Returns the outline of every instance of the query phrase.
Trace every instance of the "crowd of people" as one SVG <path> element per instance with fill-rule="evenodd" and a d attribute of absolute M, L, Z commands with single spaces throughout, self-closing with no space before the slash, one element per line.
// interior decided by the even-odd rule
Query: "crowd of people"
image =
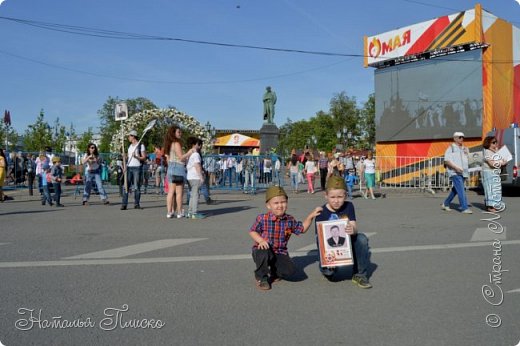
<path fill-rule="evenodd" d="M 182 206 L 184 186 L 188 186 L 186 195 L 189 202 L 191 194 L 203 195 L 208 205 L 213 202 L 209 195 L 210 188 L 231 188 L 254 194 L 260 188 L 287 185 L 293 193 L 300 193 L 302 185 L 310 195 L 318 190 L 325 191 L 326 182 L 332 175 L 344 178 L 348 199 L 353 200 L 356 184 L 362 197 L 376 200 L 376 162 L 373 153 L 369 151 L 363 156 L 354 156 L 352 150 L 314 153 L 306 147 L 299 153 L 294 152 L 285 163 L 277 154 L 261 155 L 251 151 L 240 154 L 218 154 L 202 155 L 200 151 L 202 144 L 199 138 L 191 138 L 187 144 L 190 149 L 183 153 L 182 132 L 178 126 L 171 126 L 163 143 L 154 145 L 153 155 L 148 155 L 135 130 L 131 131 L 128 136 L 130 144 L 124 159 L 120 156 L 109 164 L 99 153 L 95 143 L 89 143 L 85 155 L 81 158 L 82 171 L 66 182 L 76 184 L 84 183 L 82 205 L 88 205 L 91 193 L 99 194 L 102 204 L 109 205 L 108 196 L 103 184 L 114 177 L 122 200 L 121 210 L 127 209 L 129 192 L 133 193 L 135 209 L 140 209 L 141 193 L 147 193 L 150 186 L 155 187 L 155 194 L 166 195 L 167 218 L 189 217 L 196 218 L 202 217 L 194 205 L 189 205 L 186 214 Z M 31 153 L 13 152 L 7 157 L 3 149 L 0 156 L 0 201 L 9 199 L 3 193 L 1 187 L 7 182 L 28 187 L 29 195 L 33 195 L 35 183 L 42 197 L 42 204 L 61 206 L 61 185 L 66 178 L 59 156 L 54 155 L 50 146 L 36 155 Z M 452 186 L 451 192 L 441 206 L 444 211 L 451 211 L 450 203 L 458 195 L 461 212 L 471 214 L 465 195 L 465 181 L 468 177 L 468 148 L 463 145 L 464 137 L 462 132 L 458 131 L 454 133 L 454 142 L 447 148 L 444 159 L 446 171 Z M 503 210 L 500 180 L 501 168 L 508 163 L 502 158 L 497 156 L 498 144 L 496 137 L 488 136 L 483 142 L 481 181 L 485 197 L 485 210 L 492 212 Z M 51 174 L 52 178 L 44 180 L 57 162 L 59 173 Z M 46 185 L 49 194 L 54 194 L 50 203 L 45 192 Z M 190 158 L 196 151 L 198 160 L 190 163 Z"/>
<path fill-rule="evenodd" d="M 353 199 L 353 187 L 360 181 L 364 181 L 366 192 L 362 197 L 375 199 L 374 191 L 376 163 L 372 151 L 367 152 L 366 157 L 354 158 L 351 151 L 331 153 L 319 152 L 316 158 L 309 149 L 304 149 L 301 154 L 293 153 L 285 168 L 292 192 L 299 193 L 299 184 L 306 184 L 308 194 L 315 194 L 317 179 L 325 197 L 325 204 L 315 207 L 302 222 L 287 214 L 288 196 L 281 183 L 282 167 L 280 158 L 275 155 L 249 155 L 202 156 L 201 151 L 204 142 L 198 137 L 189 137 L 185 146 L 182 141 L 182 130 L 177 126 L 172 126 L 168 130 L 163 143 L 154 145 L 154 160 L 150 159 L 136 131 L 132 130 L 128 135 L 129 145 L 125 153 L 115 163 L 121 188 L 121 210 L 127 210 L 131 192 L 134 209 L 142 209 L 140 202 L 143 180 L 152 177 L 144 173 L 150 171 L 155 178 L 156 194 L 166 193 L 166 218 L 202 219 L 206 216 L 199 212 L 198 202 L 201 192 L 210 205 L 209 190 L 211 186 L 237 185 L 246 193 L 254 192 L 256 183 L 263 183 L 267 185 L 265 200 L 267 211 L 258 215 L 248 232 L 253 241 L 252 254 L 255 265 L 254 276 L 259 290 L 270 290 L 273 283 L 292 275 L 296 268 L 288 253 L 287 244 L 292 234 L 299 235 L 305 233 L 315 221 L 316 242 L 320 256 L 319 269 L 327 279 L 334 281 L 338 266 L 329 264 L 343 255 L 345 246 L 349 247 L 353 269 L 352 282 L 361 288 L 371 288 L 368 236 L 358 231 Z M 24 172 L 38 182 L 42 205 L 65 207 L 61 202 L 61 186 L 64 176 L 60 156 L 54 156 L 49 148 L 35 158 L 30 154 L 23 162 Z M 444 211 L 452 211 L 451 204 L 457 195 L 459 200 L 459 209 L 462 214 L 472 214 L 466 195 L 464 184 L 468 176 L 469 149 L 464 145 L 464 133 L 458 131 L 453 134 L 453 143 L 445 150 L 444 163 L 453 188 L 441 206 Z M 500 172 L 507 161 L 499 155 L 499 146 L 496 136 L 487 136 L 483 142 L 482 182 L 484 190 L 486 212 L 502 212 L 505 208 L 501 195 Z M 102 203 L 108 205 L 108 196 L 102 184 L 102 159 L 95 144 L 90 142 L 81 162 L 84 167 L 84 187 L 82 204 L 87 207 L 92 190 L 96 186 Z M 7 173 L 8 161 L 4 152 L 0 148 L 0 201 L 5 199 L 2 188 Z M 183 210 L 183 197 L 186 191 L 188 211 Z M 328 225 L 327 234 L 324 230 L 323 225 Z M 14 165 L 20 164 L 15 158 Z M 33 194 L 32 186 L 28 192 Z"/>

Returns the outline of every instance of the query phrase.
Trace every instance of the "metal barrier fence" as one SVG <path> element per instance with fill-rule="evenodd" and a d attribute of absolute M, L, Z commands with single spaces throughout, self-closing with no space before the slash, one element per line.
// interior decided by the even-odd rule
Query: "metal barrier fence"
<path fill-rule="evenodd" d="M 257 190 L 266 188 L 271 185 L 276 185 L 283 186 L 285 183 L 284 179 L 285 175 L 285 164 L 284 160 L 276 155 L 203 155 L 203 166 L 210 179 L 209 184 L 210 188 L 220 190 L 242 190 L 246 193 L 256 193 Z"/>
<path fill-rule="evenodd" d="M 444 166 L 444 157 L 422 157 L 400 156 L 378 156 L 376 159 L 376 180 L 381 188 L 389 187 L 396 188 L 413 188 L 432 191 L 439 189 L 444 191 L 448 190 L 451 186 L 447 171 Z M 476 162 L 471 164 L 469 172 L 469 179 L 466 180 L 466 186 L 470 188 L 477 187 L 480 181 L 480 165 Z"/>
<path fill-rule="evenodd" d="M 220 190 L 242 190 L 248 193 L 255 193 L 260 189 L 264 189 L 271 185 L 286 186 L 286 164 L 284 160 L 276 155 L 203 155 L 203 166 L 208 175 L 210 188 Z M 376 182 L 380 188 L 418 189 L 431 191 L 438 190 L 447 191 L 451 186 L 444 164 L 444 157 L 394 156 L 376 156 Z M 4 188 L 11 189 L 26 188 L 29 181 L 29 176 L 25 159 L 29 153 L 23 153 L 22 156 L 17 156 L 9 161 Z M 116 160 L 119 154 L 100 154 L 106 162 L 106 174 L 103 179 L 104 184 L 109 191 L 119 191 Z M 466 186 L 470 188 L 479 186 L 480 180 L 480 167 L 477 162 L 470 164 L 469 177 L 466 182 Z M 79 164 L 72 159 L 66 160 L 62 155 L 62 162 L 67 162 L 65 173 L 68 178 L 77 173 L 84 175 L 84 166 Z M 148 166 L 145 170 L 145 183 L 142 189 L 154 191 L 155 186 L 155 169 Z M 360 177 L 361 187 L 363 184 L 363 177 Z M 37 179 L 34 183 L 37 189 Z M 32 153 L 36 157 L 38 153 Z"/>

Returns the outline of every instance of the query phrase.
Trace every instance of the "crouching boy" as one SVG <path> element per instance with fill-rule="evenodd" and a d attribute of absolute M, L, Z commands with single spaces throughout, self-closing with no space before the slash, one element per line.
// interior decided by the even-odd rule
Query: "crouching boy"
<path fill-rule="evenodd" d="M 288 197 L 283 188 L 276 186 L 270 186 L 266 192 L 266 206 L 269 212 L 258 215 L 249 232 L 255 243 L 252 250 L 252 256 L 256 266 L 256 270 L 254 271 L 257 287 L 262 290 L 269 290 L 271 287 L 271 283 L 291 275 L 295 270 L 294 264 L 288 254 L 287 245 L 289 239 L 292 234 L 298 235 L 306 232 L 313 220 L 319 213 L 322 208 L 317 208 L 307 216 L 303 223 L 296 220 L 293 216 L 286 214 L 288 203 Z"/>
<path fill-rule="evenodd" d="M 357 231 L 356 219 L 354 206 L 350 201 L 345 201 L 346 195 L 346 185 L 342 178 L 335 176 L 331 176 L 326 183 L 326 190 L 325 194 L 327 203 L 322 207 L 322 211 L 316 218 L 316 222 L 343 219 L 348 218 L 348 224 L 345 230 L 348 235 L 350 235 L 351 239 L 354 262 L 352 282 L 361 288 L 371 288 L 372 286 L 368 279 L 368 270 L 370 265 L 368 239 L 366 235 Z M 337 268 L 322 267 L 320 261 L 320 270 L 327 279 L 332 280 Z M 318 241 L 318 251 L 320 245 Z"/>

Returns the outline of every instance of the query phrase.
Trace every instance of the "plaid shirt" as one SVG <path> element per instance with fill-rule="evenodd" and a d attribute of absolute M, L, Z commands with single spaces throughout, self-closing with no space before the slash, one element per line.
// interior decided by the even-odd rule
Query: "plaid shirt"
<path fill-rule="evenodd" d="M 303 231 L 303 226 L 302 222 L 296 220 L 293 216 L 286 214 L 280 217 L 275 216 L 271 211 L 267 213 L 258 215 L 254 223 L 251 227 L 249 232 L 256 232 L 269 243 L 269 245 L 276 254 L 288 254 L 287 244 L 291 234 L 300 235 Z M 258 244 L 254 243 L 253 249 L 257 248 Z"/>

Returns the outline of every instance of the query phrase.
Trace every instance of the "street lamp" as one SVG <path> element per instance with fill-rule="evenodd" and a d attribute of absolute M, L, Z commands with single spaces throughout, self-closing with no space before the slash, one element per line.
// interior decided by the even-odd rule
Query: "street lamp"
<path fill-rule="evenodd" d="M 338 142 L 338 144 L 336 146 L 336 150 L 340 150 L 342 149 L 341 146 L 340 141 L 342 134 L 341 130 L 338 130 L 336 134 Z"/>

